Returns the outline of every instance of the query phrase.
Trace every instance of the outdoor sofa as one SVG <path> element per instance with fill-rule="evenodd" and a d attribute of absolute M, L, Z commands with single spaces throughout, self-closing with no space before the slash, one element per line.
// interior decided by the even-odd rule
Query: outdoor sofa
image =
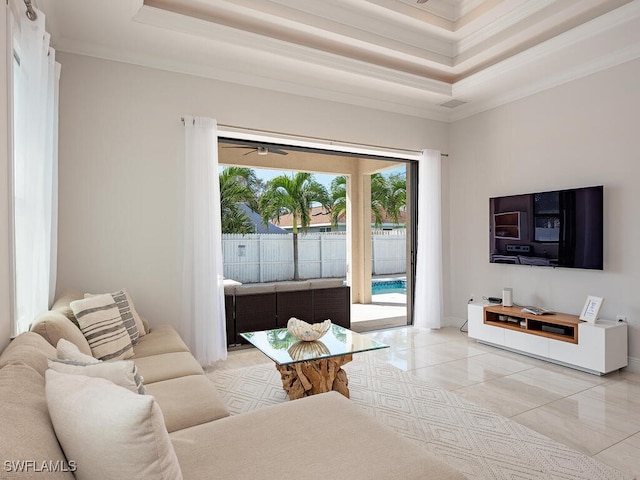
<path fill-rule="evenodd" d="M 334 324 L 350 329 L 351 312 L 350 287 L 345 285 L 341 278 L 307 279 L 306 280 L 248 284 L 228 284 L 224 286 L 227 335 L 228 345 L 247 343 L 240 337 L 240 333 L 286 327 L 288 320 L 293 316 L 313 324 L 329 318 Z"/>

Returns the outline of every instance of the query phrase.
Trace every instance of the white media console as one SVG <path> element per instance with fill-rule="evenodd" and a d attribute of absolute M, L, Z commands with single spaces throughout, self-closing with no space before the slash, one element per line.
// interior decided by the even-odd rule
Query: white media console
<path fill-rule="evenodd" d="M 477 341 L 599 375 L 605 374 L 627 366 L 628 362 L 627 323 L 621 322 L 612 322 L 600 320 L 594 324 L 581 321 L 577 316 L 566 314 L 535 315 L 522 312 L 522 306 L 505 307 L 501 305 L 473 302 L 468 305 L 468 335 Z"/>

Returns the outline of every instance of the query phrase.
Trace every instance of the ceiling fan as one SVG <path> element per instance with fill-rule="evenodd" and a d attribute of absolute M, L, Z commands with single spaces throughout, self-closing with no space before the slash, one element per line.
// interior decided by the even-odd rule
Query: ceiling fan
<path fill-rule="evenodd" d="M 233 146 L 227 146 L 222 148 L 242 148 L 250 150 L 241 156 L 245 156 L 255 152 L 259 155 L 266 155 L 270 153 L 281 155 L 288 155 L 288 152 L 280 149 L 263 145 L 256 146 L 248 145 L 245 146 L 241 145 L 237 145 Z"/>

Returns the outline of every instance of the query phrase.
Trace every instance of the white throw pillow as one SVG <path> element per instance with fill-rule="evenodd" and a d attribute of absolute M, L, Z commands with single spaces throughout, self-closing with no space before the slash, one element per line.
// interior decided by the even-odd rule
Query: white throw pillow
<path fill-rule="evenodd" d="M 71 307 L 78 321 L 81 330 L 88 342 L 93 356 L 101 360 L 112 360 L 125 359 L 133 356 L 133 347 L 128 333 L 125 327 L 118 308 L 110 294 L 103 294 L 71 302 Z"/>
<path fill-rule="evenodd" d="M 77 346 L 71 342 L 63 338 L 60 338 L 56 346 L 56 351 L 57 359 L 62 360 L 82 362 L 86 364 L 99 363 L 100 360 L 81 352 Z"/>
<path fill-rule="evenodd" d="M 115 384 L 128 389 L 135 393 L 144 394 L 146 393 L 142 380 L 133 361 L 129 360 L 123 360 L 111 362 L 86 363 L 69 360 L 54 360 L 48 359 L 48 367 L 58 372 L 63 373 L 79 375 L 85 375 L 90 377 L 107 379 Z"/>
<path fill-rule="evenodd" d="M 79 480 L 120 480 L 125 479 L 148 480 L 182 480 L 182 474 L 159 407 L 152 396 L 135 394 L 104 379 L 60 373 L 48 368 L 46 372 L 46 397 L 50 416 L 58 439 L 67 459 L 73 460 L 78 468 L 74 476 Z"/>

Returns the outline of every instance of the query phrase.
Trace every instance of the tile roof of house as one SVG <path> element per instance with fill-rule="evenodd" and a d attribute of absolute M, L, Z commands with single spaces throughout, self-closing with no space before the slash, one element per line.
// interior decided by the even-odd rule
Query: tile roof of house
<path fill-rule="evenodd" d="M 331 224 L 331 216 L 329 212 L 321 206 L 312 207 L 311 212 L 311 217 L 310 226 L 329 225 Z M 291 228 L 292 224 L 292 214 L 288 214 L 280 217 L 280 221 L 274 221 L 274 224 L 279 226 L 282 228 Z M 398 219 L 400 225 L 404 225 L 406 222 L 406 211 L 401 211 Z M 382 223 L 389 224 L 395 224 L 386 214 Z M 345 222 L 344 218 L 340 218 L 339 224 L 344 224 Z M 375 217 L 372 211 L 371 222 L 375 222 Z"/>

